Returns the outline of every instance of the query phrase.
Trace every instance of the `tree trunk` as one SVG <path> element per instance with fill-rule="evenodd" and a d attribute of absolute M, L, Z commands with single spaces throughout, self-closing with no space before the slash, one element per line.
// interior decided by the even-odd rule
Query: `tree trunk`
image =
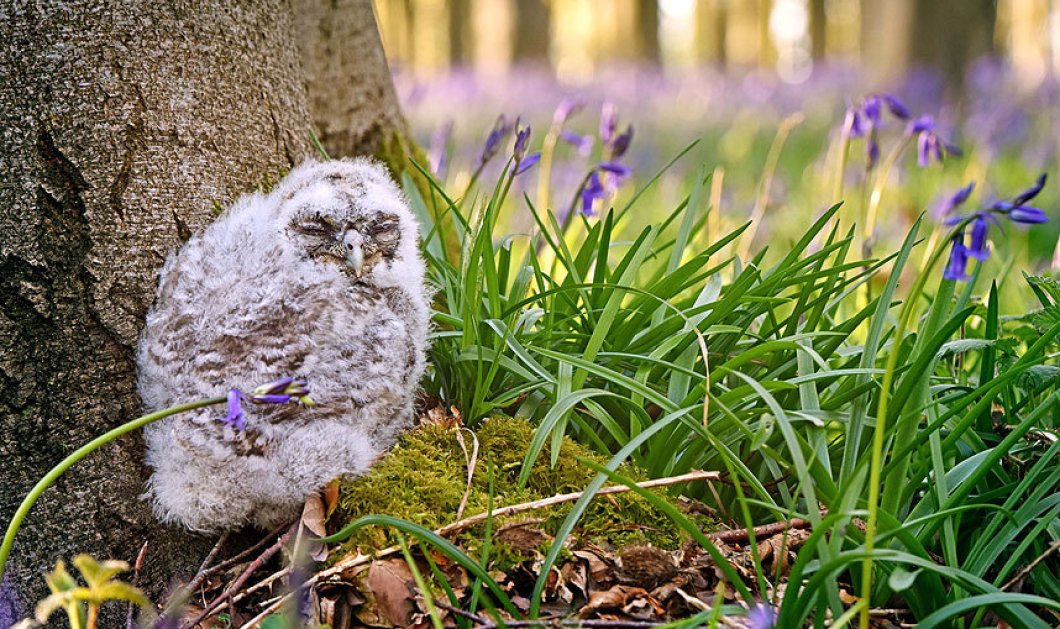
<path fill-rule="evenodd" d="M 634 11 L 635 46 L 637 60 L 648 64 L 658 66 L 661 62 L 661 51 L 659 37 L 659 9 L 657 0 L 635 0 Z"/>
<path fill-rule="evenodd" d="M 550 8 L 545 0 L 517 0 L 515 3 L 516 15 L 513 27 L 513 38 L 512 59 L 515 63 L 537 65 L 547 67 L 549 63 L 551 22 L 551 15 Z"/>
<path fill-rule="evenodd" d="M 451 68 L 461 68 L 471 64 L 474 50 L 472 15 L 470 0 L 450 0 L 449 5 L 449 23 L 448 27 L 449 37 L 449 64 Z"/>
<path fill-rule="evenodd" d="M 411 168 L 408 162 L 410 155 L 425 165 L 422 153 L 410 138 L 393 85 L 370 0 L 295 0 L 298 39 L 312 119 L 319 130 L 321 143 L 331 157 L 371 154 L 385 162 L 397 177 Z"/>
<path fill-rule="evenodd" d="M 811 57 L 815 60 L 823 60 L 827 54 L 827 21 L 826 0 L 810 0 L 809 7 L 810 41 L 811 39 Z"/>
<path fill-rule="evenodd" d="M 938 71 L 945 86 L 954 94 L 958 94 L 970 62 L 980 57 L 991 55 L 994 51 L 994 35 L 997 13 L 996 0 L 917 0 L 914 13 L 911 58 L 915 64 Z"/>
<path fill-rule="evenodd" d="M 11 0 L 0 3 L 0 366 L 0 460 L 4 461 L 0 508 L 5 525 L 32 484 L 73 449 L 140 414 L 134 354 L 144 316 L 154 296 L 158 270 L 168 252 L 212 219 L 214 208 L 279 175 L 309 153 L 309 117 L 289 3 L 279 0 L 234 5 L 216 0 L 129 4 L 99 0 L 72 0 L 62 3 L 27 3 Z M 141 437 L 125 436 L 80 463 L 43 496 L 23 526 L 9 562 L 4 596 L 25 614 L 47 590 L 41 572 L 80 552 L 132 562 L 142 544 L 149 543 L 140 585 L 155 596 L 170 579 L 190 576 L 211 540 L 158 524 L 143 499 L 145 473 Z M 101 626 L 118 626 L 125 606 L 107 606 Z"/>

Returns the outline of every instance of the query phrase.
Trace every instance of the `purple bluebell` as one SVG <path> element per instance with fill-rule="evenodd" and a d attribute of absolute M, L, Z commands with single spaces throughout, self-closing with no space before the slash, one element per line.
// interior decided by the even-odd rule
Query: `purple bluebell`
<path fill-rule="evenodd" d="M 611 145 L 611 159 L 616 160 L 620 158 L 627 152 L 633 137 L 634 129 L 632 124 L 629 124 L 624 132 L 615 137 Z"/>
<path fill-rule="evenodd" d="M 945 154 L 960 156 L 962 152 L 960 148 L 941 139 L 938 135 L 933 117 L 929 115 L 924 115 L 910 123 L 908 133 L 917 135 L 917 147 L 918 165 L 925 168 L 933 161 L 942 162 Z"/>
<path fill-rule="evenodd" d="M 239 389 L 233 388 L 229 390 L 227 397 L 227 408 L 228 412 L 226 416 L 220 420 L 238 430 L 243 430 L 245 427 L 245 415 L 242 408 L 243 394 Z"/>
<path fill-rule="evenodd" d="M 952 238 L 952 245 L 949 258 L 943 274 L 945 280 L 961 281 L 967 279 L 966 270 L 968 258 L 968 253 L 964 241 L 964 233 L 962 229 Z"/>
<path fill-rule="evenodd" d="M 584 106 L 584 101 L 575 97 L 566 97 L 560 103 L 554 111 L 553 122 L 554 126 L 561 127 L 571 117 L 579 112 Z"/>
<path fill-rule="evenodd" d="M 559 135 L 560 139 L 576 148 L 579 153 L 584 156 L 588 156 L 591 152 L 595 141 L 594 137 L 590 135 L 582 135 L 566 130 L 562 130 Z"/>
<path fill-rule="evenodd" d="M 776 610 L 770 604 L 756 604 L 749 609 L 747 616 L 747 624 L 750 629 L 771 629 L 775 626 L 777 614 Z"/>
<path fill-rule="evenodd" d="M 963 280 L 967 278 L 965 271 L 969 257 L 984 262 L 989 256 L 988 234 L 990 223 L 997 223 L 999 215 L 1008 218 L 1011 222 L 1026 224 L 1038 224 L 1047 222 L 1048 216 L 1039 208 L 1026 205 L 1026 203 L 1038 195 L 1044 187 L 1046 175 L 1042 174 L 1031 187 L 1009 200 L 997 201 L 988 207 L 968 215 L 950 215 L 944 221 L 947 226 L 960 226 L 958 233 L 954 235 L 949 259 L 943 275 L 946 280 Z M 968 184 L 945 202 L 946 211 L 950 212 L 965 201 L 973 190 L 974 184 Z M 965 246 L 964 227 L 967 223 L 971 225 L 971 239 L 969 245 Z"/>
<path fill-rule="evenodd" d="M 849 134 L 851 138 L 863 137 L 869 130 L 869 126 L 859 108 L 850 107 L 847 111 L 847 116 L 845 124 L 849 130 Z"/>
<path fill-rule="evenodd" d="M 961 205 L 968 199 L 975 186 L 975 182 L 971 182 L 951 196 L 946 198 L 938 208 L 938 214 L 944 217 Z"/>
<path fill-rule="evenodd" d="M 541 152 L 536 152 L 519 161 L 514 170 L 514 175 L 520 175 L 526 172 L 540 161 L 541 157 Z"/>
<path fill-rule="evenodd" d="M 505 116 L 502 113 L 497 119 L 494 126 L 488 135 L 482 151 L 480 155 L 477 168 L 481 169 L 486 164 L 497 154 L 505 137 L 512 131 L 512 125 L 508 123 Z"/>
<path fill-rule="evenodd" d="M 611 102 L 605 102 L 602 107 L 600 122 L 600 137 L 603 143 L 608 144 L 612 143 L 617 126 L 617 109 Z"/>
<path fill-rule="evenodd" d="M 594 203 L 596 200 L 605 198 L 607 194 L 597 170 L 593 170 L 589 176 L 586 184 L 581 191 L 582 213 L 586 216 L 595 216 Z"/>
<path fill-rule="evenodd" d="M 525 155 L 527 150 L 531 133 L 531 125 L 527 125 L 523 128 L 519 123 L 518 118 L 515 125 L 516 131 L 516 137 L 513 152 L 513 156 L 517 165 Z"/>
<path fill-rule="evenodd" d="M 446 166 L 448 154 L 448 145 L 452 132 L 454 124 L 451 119 L 444 124 L 437 128 L 431 136 L 428 151 L 428 164 L 431 172 L 440 177 Z"/>
<path fill-rule="evenodd" d="M 285 377 L 258 387 L 254 389 L 249 397 L 249 402 L 260 404 L 281 404 L 296 402 L 305 405 L 311 405 L 312 401 L 309 397 L 310 390 L 307 382 L 288 377 Z"/>
<path fill-rule="evenodd" d="M 630 167 L 618 162 L 601 162 L 598 167 L 600 169 L 616 176 L 621 179 L 627 178 L 632 174 L 632 170 Z"/>
<path fill-rule="evenodd" d="M 894 95 L 883 93 L 878 96 L 882 99 L 893 116 L 903 120 L 908 120 L 911 116 L 910 110 L 896 97 Z"/>
<path fill-rule="evenodd" d="M 976 214 L 972 222 L 971 241 L 967 251 L 969 257 L 973 258 L 980 261 L 985 261 L 989 256 L 989 246 L 987 243 L 987 234 L 989 226 L 989 216 L 981 212 Z"/>

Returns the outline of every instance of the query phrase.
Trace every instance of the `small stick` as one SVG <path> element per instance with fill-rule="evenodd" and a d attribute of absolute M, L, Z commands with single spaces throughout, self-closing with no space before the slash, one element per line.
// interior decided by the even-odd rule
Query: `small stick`
<path fill-rule="evenodd" d="M 134 588 L 138 587 L 139 578 L 148 545 L 146 540 L 140 550 L 135 561 L 133 578 L 131 584 Z M 133 629 L 134 625 L 134 605 L 131 600 L 128 605 L 126 629 Z"/>
<path fill-rule="evenodd" d="M 211 562 L 214 560 L 228 538 L 229 532 L 225 531 L 220 536 L 214 546 L 203 561 L 195 576 L 191 579 L 185 587 L 189 595 L 195 591 L 208 574 L 208 568 Z"/>
<path fill-rule="evenodd" d="M 204 576 L 209 576 L 237 564 L 254 553 L 262 549 L 267 543 L 283 533 L 285 529 L 290 527 L 292 523 L 284 523 L 274 529 L 251 547 L 224 561 L 206 570 Z"/>
<path fill-rule="evenodd" d="M 748 540 L 752 530 L 756 538 L 771 536 L 789 529 L 808 529 L 812 524 L 808 521 L 800 518 L 796 518 L 791 520 L 773 523 L 756 527 L 749 530 L 745 528 L 706 534 L 708 537 L 717 541 L 728 543 L 744 541 Z"/>
<path fill-rule="evenodd" d="M 234 592 L 238 591 L 244 585 L 251 575 L 280 550 L 289 539 L 294 531 L 293 525 L 289 530 L 252 562 L 247 567 L 229 587 L 188 624 L 184 625 L 184 629 L 191 629 L 208 617 L 222 605 L 228 598 L 231 606 L 231 598 Z"/>
<path fill-rule="evenodd" d="M 1000 588 L 1003 591 L 1007 590 L 1021 579 L 1060 547 L 1060 540 L 1056 540 L 1042 554 L 1029 564 L 1023 568 L 1013 577 Z"/>

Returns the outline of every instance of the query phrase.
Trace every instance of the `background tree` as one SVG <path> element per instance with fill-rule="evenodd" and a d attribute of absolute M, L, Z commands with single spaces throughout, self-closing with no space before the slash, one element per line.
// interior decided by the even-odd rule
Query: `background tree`
<path fill-rule="evenodd" d="M 73 0 L 64 4 L 5 1 L 0 4 L 0 391 L 0 458 L 3 462 L 0 513 L 6 524 L 24 494 L 44 472 L 85 441 L 140 414 L 134 357 L 137 340 L 165 256 L 213 218 L 216 206 L 278 176 L 312 152 L 308 132 L 316 116 L 333 155 L 406 146 L 404 130 L 375 28 L 369 0 L 352 0 L 327 6 L 308 0 L 296 9 L 284 0 L 259 1 L 236 8 L 220 0 L 130 4 L 101 0 Z M 211 540 L 159 525 L 142 499 L 144 476 L 142 440 L 131 435 L 86 460 L 43 497 L 22 529 L 8 566 L 0 613 L 10 615 L 13 604 L 23 613 L 46 591 L 42 571 L 78 552 L 132 561 L 145 541 L 148 545 L 141 585 L 156 594 L 168 580 L 194 570 Z M 338 88 L 356 101 L 343 107 L 317 90 Z"/>

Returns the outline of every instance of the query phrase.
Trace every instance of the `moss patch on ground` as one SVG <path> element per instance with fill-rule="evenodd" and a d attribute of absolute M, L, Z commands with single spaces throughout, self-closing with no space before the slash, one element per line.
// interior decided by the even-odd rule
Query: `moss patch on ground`
<path fill-rule="evenodd" d="M 354 519 L 368 514 L 387 514 L 433 529 L 458 521 L 457 510 L 467 485 L 467 462 L 455 428 L 431 424 L 408 433 L 367 475 L 342 481 L 337 509 L 329 520 L 328 529 L 335 532 Z M 544 499 L 559 494 L 582 491 L 596 474 L 578 461 L 579 457 L 605 464 L 606 460 L 567 438 L 563 439 L 556 467 L 550 466 L 550 451 L 547 445 L 534 465 L 525 488 L 517 484 L 523 459 L 533 436 L 534 427 L 525 420 L 496 416 L 483 421 L 474 433 L 479 443 L 479 456 L 463 518 L 487 511 L 492 481 L 493 508 Z M 619 548 L 634 543 L 648 543 L 663 549 L 675 549 L 688 537 L 663 513 L 631 492 L 595 497 L 582 517 L 573 537 L 582 542 L 607 543 Z M 380 527 L 363 527 L 343 544 L 343 551 L 368 553 L 398 543 L 393 531 Z M 568 503 L 496 520 L 494 530 L 507 523 L 530 519 L 543 519 L 532 526 L 552 536 L 574 503 Z M 469 528 L 458 536 L 457 542 L 472 554 L 480 550 L 486 527 L 484 523 Z M 643 472 L 627 463 L 618 472 L 637 481 L 645 480 Z M 499 544 L 495 558 L 516 559 L 518 554 Z M 465 429 L 464 442 L 470 452 L 473 440 Z M 705 519 L 699 525 L 710 525 Z"/>

